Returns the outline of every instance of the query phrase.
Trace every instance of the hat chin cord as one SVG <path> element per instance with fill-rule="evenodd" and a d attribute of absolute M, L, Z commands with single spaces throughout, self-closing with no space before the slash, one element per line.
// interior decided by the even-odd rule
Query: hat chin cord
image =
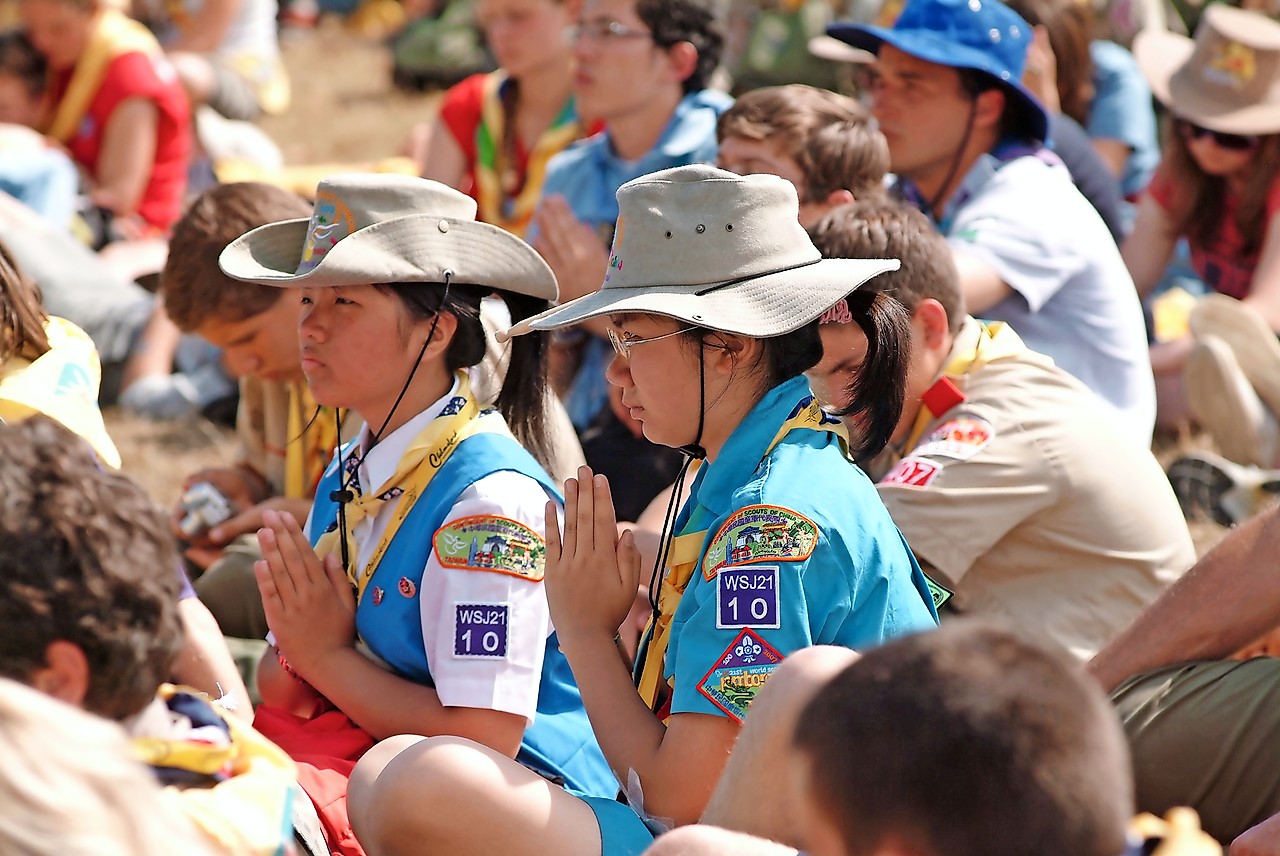
<path fill-rule="evenodd" d="M 448 296 L 450 284 L 453 274 L 451 270 L 444 269 L 444 290 L 439 307 L 435 312 L 430 330 L 396 399 L 377 431 L 372 432 L 367 448 L 362 451 L 348 474 L 342 457 L 341 418 L 335 407 L 336 449 L 340 488 L 330 492 L 329 500 L 338 504 L 338 525 L 341 531 L 339 542 L 343 569 L 349 572 L 352 567 L 347 529 L 346 504 L 355 500 L 355 493 L 351 488 L 359 466 L 382 438 L 384 432 L 410 387 L 427 349 L 436 332 L 440 312 Z"/>
<path fill-rule="evenodd" d="M 660 592 L 661 570 L 666 566 L 670 551 L 675 521 L 678 515 L 680 499 L 683 494 L 687 475 L 693 461 L 705 459 L 707 453 L 701 442 L 705 424 L 705 343 L 700 343 L 699 354 L 699 410 L 697 431 L 693 442 L 677 448 L 685 457 L 675 480 L 665 513 L 659 548 L 651 574 L 648 587 L 648 598 L 651 609 L 651 623 L 655 628 L 660 612 Z M 648 653 L 648 644 L 638 654 L 634 673 L 637 686 L 643 671 L 643 664 Z"/>
<path fill-rule="evenodd" d="M 955 152 L 945 179 L 932 199 L 926 201 L 929 216 L 936 222 L 940 221 L 942 212 L 937 210 L 951 183 L 955 179 L 975 125 L 977 106 L 977 95 L 972 99 L 965 127 L 965 131 L 959 146 Z"/>

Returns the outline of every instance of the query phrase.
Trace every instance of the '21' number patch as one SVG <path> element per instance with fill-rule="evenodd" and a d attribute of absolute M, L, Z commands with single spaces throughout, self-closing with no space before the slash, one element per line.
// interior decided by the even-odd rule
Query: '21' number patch
<path fill-rule="evenodd" d="M 780 627 L 779 590 L 779 565 L 760 566 L 728 567 L 721 569 L 717 577 L 717 629 L 757 628 L 764 629 L 775 629 Z"/>
<path fill-rule="evenodd" d="M 454 657 L 505 658 L 507 654 L 510 608 L 508 604 L 455 604 L 455 624 Z"/>

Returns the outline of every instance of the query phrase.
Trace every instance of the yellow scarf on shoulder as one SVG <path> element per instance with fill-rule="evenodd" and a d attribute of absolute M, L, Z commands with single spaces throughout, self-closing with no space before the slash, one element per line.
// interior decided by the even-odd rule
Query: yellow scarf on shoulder
<path fill-rule="evenodd" d="M 130 53 L 161 54 L 161 49 L 156 39 L 146 27 L 114 9 L 104 9 L 96 16 L 87 46 L 75 66 L 68 88 L 56 106 L 53 117 L 45 131 L 47 135 L 64 144 L 71 140 L 99 89 L 109 65 L 116 58 Z"/>

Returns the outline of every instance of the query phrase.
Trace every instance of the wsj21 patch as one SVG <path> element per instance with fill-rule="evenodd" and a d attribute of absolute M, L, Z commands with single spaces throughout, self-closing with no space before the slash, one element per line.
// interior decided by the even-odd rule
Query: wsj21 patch
<path fill-rule="evenodd" d="M 716 578 L 717 629 L 755 628 L 774 629 L 780 627 L 780 579 L 779 566 L 753 566 L 729 567 L 721 569 Z"/>
<path fill-rule="evenodd" d="M 460 658 L 506 658 L 508 648 L 510 608 L 509 604 L 455 604 L 455 625 L 454 656 Z"/>

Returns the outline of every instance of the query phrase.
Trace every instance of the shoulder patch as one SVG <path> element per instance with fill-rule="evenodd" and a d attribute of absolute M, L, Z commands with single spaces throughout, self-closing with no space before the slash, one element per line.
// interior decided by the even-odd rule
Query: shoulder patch
<path fill-rule="evenodd" d="M 920 444 L 910 452 L 911 457 L 924 456 L 934 456 L 965 460 L 974 457 L 995 437 L 995 430 L 989 422 L 980 418 L 967 416 L 950 419 L 940 425 L 928 434 Z"/>
<path fill-rule="evenodd" d="M 699 684 L 698 690 L 719 708 L 739 722 L 744 720 L 748 708 L 773 671 L 784 658 L 757 634 L 750 630 L 743 630 L 719 658 Z"/>
<path fill-rule="evenodd" d="M 724 566 L 742 564 L 764 560 L 789 561 L 803 561 L 811 556 L 818 540 L 818 528 L 815 523 L 797 512 L 778 506 L 768 505 L 752 505 L 739 510 L 728 518 L 713 537 L 703 559 L 703 576 L 709 582 Z"/>
<path fill-rule="evenodd" d="M 943 467 L 938 463 L 911 456 L 904 458 L 887 474 L 880 480 L 880 484 L 925 488 L 929 486 Z"/>
<path fill-rule="evenodd" d="M 948 589 L 937 582 L 930 576 L 928 572 L 924 572 L 924 576 L 927 587 L 932 600 L 935 611 L 940 609 L 953 598 L 954 592 Z"/>
<path fill-rule="evenodd" d="M 433 537 L 434 554 L 441 565 L 448 568 L 498 572 L 535 581 L 543 580 L 546 548 L 544 539 L 530 527 L 512 519 L 491 515 L 480 515 L 454 520 L 437 530 Z"/>

